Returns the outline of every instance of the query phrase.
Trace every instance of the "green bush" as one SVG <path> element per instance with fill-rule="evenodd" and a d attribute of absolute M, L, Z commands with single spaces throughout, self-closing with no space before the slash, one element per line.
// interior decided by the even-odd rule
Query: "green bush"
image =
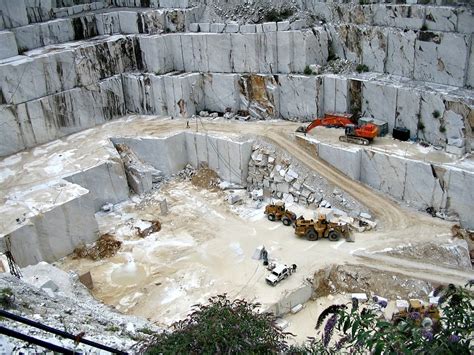
<path fill-rule="evenodd" d="M 154 335 L 151 341 L 142 350 L 148 354 L 176 354 L 221 353 L 316 354 L 358 353 L 365 354 L 450 354 L 462 355 L 474 353 L 473 333 L 474 315 L 474 300 L 472 292 L 467 288 L 473 285 L 473 280 L 465 288 L 452 285 L 436 289 L 434 294 L 440 296 L 439 303 L 440 317 L 430 322 L 424 322 L 424 314 L 412 311 L 397 323 L 386 320 L 380 308 L 372 304 L 360 308 L 357 300 L 352 301 L 352 305 L 333 305 L 324 310 L 317 319 L 316 329 L 320 329 L 320 336 L 310 338 L 305 344 L 288 346 L 284 339 L 291 334 L 282 332 L 274 326 L 274 315 L 256 312 L 260 304 L 252 304 L 242 300 L 231 301 L 224 295 L 211 298 L 208 305 L 197 305 L 195 310 L 184 320 L 173 324 L 174 331 Z"/>
<path fill-rule="evenodd" d="M 294 11 L 288 8 L 286 8 L 279 10 L 274 8 L 269 10 L 268 10 L 266 14 L 265 15 L 265 21 L 270 22 L 277 22 L 282 21 L 292 16 L 294 12 Z"/>
<path fill-rule="evenodd" d="M 305 75 L 309 75 L 313 74 L 313 72 L 309 66 L 307 65 L 304 69 L 304 73 Z"/>
<path fill-rule="evenodd" d="M 446 131 L 446 127 L 444 125 L 440 125 L 439 130 L 441 133 L 445 133 Z"/>
<path fill-rule="evenodd" d="M 423 131 L 424 131 L 425 127 L 424 123 L 421 121 L 419 121 L 417 125 L 418 130 Z"/>
<path fill-rule="evenodd" d="M 356 70 L 358 73 L 367 72 L 369 71 L 369 69 L 367 65 L 363 64 L 360 64 L 356 66 Z"/>
<path fill-rule="evenodd" d="M 8 309 L 14 307 L 15 297 L 11 288 L 4 288 L 0 290 L 0 306 L 5 309 Z"/>
<path fill-rule="evenodd" d="M 287 349 L 284 340 L 287 335 L 274 326 L 274 316 L 269 313 L 258 313 L 257 308 L 261 305 L 249 303 L 243 300 L 230 301 L 224 294 L 209 299 L 209 305 L 196 305 L 194 311 L 187 316 L 187 318 L 174 324 L 172 332 L 158 333 L 144 349 L 147 354 L 194 354 L 203 353 L 207 354 L 216 353 L 278 353 Z"/>
<path fill-rule="evenodd" d="M 433 111 L 432 116 L 437 119 L 441 116 L 440 112 L 438 110 L 434 110 L 436 111 Z"/>

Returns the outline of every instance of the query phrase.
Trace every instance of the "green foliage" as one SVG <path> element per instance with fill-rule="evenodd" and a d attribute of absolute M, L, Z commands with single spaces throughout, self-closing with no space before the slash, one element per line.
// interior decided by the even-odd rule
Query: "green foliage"
<path fill-rule="evenodd" d="M 420 29 L 421 31 L 425 31 L 429 29 L 428 28 L 426 24 L 423 24 Z"/>
<path fill-rule="evenodd" d="M 153 333 L 153 331 L 151 329 L 147 328 L 140 328 L 142 329 L 138 329 L 138 332 L 149 335 L 152 335 Z"/>
<path fill-rule="evenodd" d="M 423 131 L 424 131 L 425 127 L 424 123 L 421 121 L 419 121 L 417 125 L 418 130 Z"/>
<path fill-rule="evenodd" d="M 0 306 L 5 309 L 8 309 L 13 307 L 14 306 L 15 298 L 13 291 L 11 288 L 4 288 L 0 290 Z"/>
<path fill-rule="evenodd" d="M 321 339 L 328 353 L 334 353 L 345 349 L 358 353 L 385 354 L 473 354 L 474 348 L 472 342 L 474 318 L 473 294 L 466 288 L 451 286 L 441 290 L 440 305 L 441 319 L 426 323 L 424 327 L 420 326 L 421 321 L 426 315 L 415 312 L 411 312 L 397 324 L 386 320 L 378 307 L 367 307 L 360 310 L 356 301 L 349 311 L 347 307 L 342 306 L 326 313 L 323 318 L 331 316 L 326 323 Z M 334 327 L 338 330 L 339 340 L 330 342 Z M 337 318 L 337 325 L 334 325 L 333 317 Z"/>
<path fill-rule="evenodd" d="M 369 70 L 368 66 L 364 64 L 358 64 L 356 67 L 356 71 L 359 73 L 366 72 L 370 71 Z"/>
<path fill-rule="evenodd" d="M 107 327 L 106 326 L 105 330 L 111 332 L 118 332 L 120 329 L 121 328 L 115 325 L 112 325 Z"/>
<path fill-rule="evenodd" d="M 294 12 L 294 11 L 288 8 L 285 8 L 280 10 L 273 8 L 272 7 L 265 15 L 265 21 L 270 22 L 277 22 L 282 21 L 292 16 Z"/>
<path fill-rule="evenodd" d="M 328 43 L 328 55 L 327 62 L 339 59 L 334 50 L 332 43 L 332 42 L 329 38 Z"/>
<path fill-rule="evenodd" d="M 446 127 L 444 125 L 440 125 L 439 130 L 441 133 L 445 133 L 446 131 Z"/>
<path fill-rule="evenodd" d="M 154 336 L 148 346 L 144 349 L 147 354 L 152 354 L 227 353 L 278 353 L 284 351 L 287 347 L 284 340 L 287 335 L 274 326 L 274 316 L 269 313 L 258 313 L 257 308 L 261 305 L 249 303 L 243 300 L 230 301 L 226 295 L 221 295 L 209 299 L 209 305 L 196 305 L 194 311 L 187 316 L 187 318 L 174 324 L 172 332 L 161 333 Z"/>
<path fill-rule="evenodd" d="M 312 75 L 313 73 L 313 72 L 309 66 L 308 64 L 304 69 L 304 74 L 307 75 Z"/>
<path fill-rule="evenodd" d="M 434 110 L 436 111 L 433 111 L 432 116 L 437 119 L 440 118 L 441 115 L 439 111 L 438 110 Z"/>

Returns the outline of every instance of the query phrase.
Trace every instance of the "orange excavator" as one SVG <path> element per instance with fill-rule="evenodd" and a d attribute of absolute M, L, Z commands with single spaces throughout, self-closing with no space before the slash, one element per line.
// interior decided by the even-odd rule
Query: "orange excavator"
<path fill-rule="evenodd" d="M 340 113 L 325 113 L 324 118 L 318 118 L 313 121 L 306 127 L 302 126 L 297 129 L 296 132 L 307 133 L 317 126 L 332 127 L 338 128 L 343 127 L 345 128 L 345 135 L 338 137 L 340 141 L 363 145 L 367 145 L 378 135 L 378 127 L 375 125 L 370 123 L 360 126 L 355 125 L 352 120 L 352 114 Z"/>

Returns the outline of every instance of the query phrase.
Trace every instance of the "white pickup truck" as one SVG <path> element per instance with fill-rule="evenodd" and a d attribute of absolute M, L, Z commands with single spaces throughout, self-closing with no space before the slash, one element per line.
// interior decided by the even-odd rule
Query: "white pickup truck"
<path fill-rule="evenodd" d="M 281 281 L 289 276 L 296 271 L 297 266 L 294 263 L 291 267 L 285 264 L 276 264 L 272 266 L 271 270 L 271 274 L 266 277 L 266 281 L 269 285 L 274 286 Z"/>

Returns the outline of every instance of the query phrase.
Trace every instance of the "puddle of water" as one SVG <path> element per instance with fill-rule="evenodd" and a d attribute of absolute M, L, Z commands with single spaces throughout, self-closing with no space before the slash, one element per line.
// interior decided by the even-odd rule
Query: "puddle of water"
<path fill-rule="evenodd" d="M 135 286 L 141 283 L 146 279 L 147 275 L 144 265 L 135 262 L 130 255 L 127 262 L 121 265 L 116 266 L 112 272 L 110 276 L 111 281 L 113 284 L 126 287 Z"/>

